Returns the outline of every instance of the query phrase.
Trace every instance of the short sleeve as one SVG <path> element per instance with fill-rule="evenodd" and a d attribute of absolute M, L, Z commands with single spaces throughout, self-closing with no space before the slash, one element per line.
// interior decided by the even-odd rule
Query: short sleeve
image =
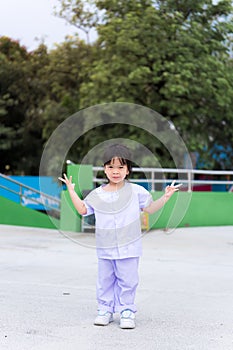
<path fill-rule="evenodd" d="M 94 214 L 94 208 L 89 205 L 87 200 L 84 200 L 84 203 L 87 210 L 87 213 L 82 216 L 88 216 Z"/>
<path fill-rule="evenodd" d="M 83 201 L 87 210 L 87 213 L 84 215 L 82 216 L 88 216 L 94 214 L 94 209 L 92 205 L 91 204 L 91 195 L 92 191 L 90 191 L 90 193 L 85 197 Z"/>
<path fill-rule="evenodd" d="M 139 205 L 140 209 L 143 209 L 150 205 L 152 201 L 153 201 L 152 196 L 145 188 L 139 185 L 138 186 L 138 191 Z"/>

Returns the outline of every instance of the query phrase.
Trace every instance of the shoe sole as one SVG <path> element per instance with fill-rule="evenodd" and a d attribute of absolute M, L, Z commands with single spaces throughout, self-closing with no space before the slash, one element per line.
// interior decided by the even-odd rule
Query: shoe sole
<path fill-rule="evenodd" d="M 134 329 L 136 327 L 134 323 L 134 325 L 130 324 L 126 325 L 128 324 L 126 324 L 121 325 L 120 323 L 120 328 L 123 329 Z"/>
<path fill-rule="evenodd" d="M 111 319 L 108 323 L 94 322 L 94 325 L 97 326 L 106 326 L 110 324 L 112 321 L 113 323 L 113 319 Z"/>

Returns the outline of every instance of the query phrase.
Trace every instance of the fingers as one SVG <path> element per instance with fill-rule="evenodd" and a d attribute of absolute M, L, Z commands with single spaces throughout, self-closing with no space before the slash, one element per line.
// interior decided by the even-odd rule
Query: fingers
<path fill-rule="evenodd" d="M 182 186 L 182 184 L 181 183 L 176 185 L 175 184 L 176 180 L 173 180 L 170 186 L 170 187 L 174 187 L 178 189 L 178 188 Z"/>
<path fill-rule="evenodd" d="M 67 182 L 73 183 L 72 182 L 72 176 L 68 177 L 70 178 L 68 179 L 66 174 L 65 173 L 63 174 L 66 181 Z"/>
<path fill-rule="evenodd" d="M 65 183 L 65 180 L 63 178 L 59 177 L 58 176 L 58 180 L 59 180 Z"/>
<path fill-rule="evenodd" d="M 174 192 L 179 191 L 179 188 L 175 188 L 177 187 L 175 186 L 170 187 L 172 186 L 168 186 L 168 191 L 170 192 Z"/>
<path fill-rule="evenodd" d="M 174 185 L 176 181 L 177 180 L 173 180 L 170 186 L 174 186 Z"/>
<path fill-rule="evenodd" d="M 169 193 L 173 193 L 179 191 L 179 190 L 182 185 L 181 183 L 176 185 L 175 184 L 176 180 L 173 180 L 170 186 L 169 184 L 166 188 L 166 192 Z"/>
<path fill-rule="evenodd" d="M 58 177 L 58 179 L 66 184 L 72 183 L 72 176 L 68 177 L 70 178 L 68 179 L 65 173 L 63 174 L 64 178 L 60 177 Z"/>
<path fill-rule="evenodd" d="M 173 187 L 177 188 L 181 187 L 183 184 L 182 185 L 181 183 L 176 185 Z"/>

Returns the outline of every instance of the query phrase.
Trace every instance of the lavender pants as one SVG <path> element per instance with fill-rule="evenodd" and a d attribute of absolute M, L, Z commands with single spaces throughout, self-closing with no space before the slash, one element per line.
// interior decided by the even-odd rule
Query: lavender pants
<path fill-rule="evenodd" d="M 98 309 L 103 311 L 116 312 L 120 312 L 126 309 L 129 309 L 136 313 L 135 299 L 136 289 L 138 285 L 139 278 L 138 277 L 138 271 L 139 257 L 134 258 L 118 259 L 114 260 L 98 258 L 98 268 L 97 291 L 97 295 Z"/>

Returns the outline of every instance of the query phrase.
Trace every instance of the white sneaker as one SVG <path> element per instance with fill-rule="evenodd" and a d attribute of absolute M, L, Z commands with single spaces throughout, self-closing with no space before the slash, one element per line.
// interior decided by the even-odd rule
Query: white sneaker
<path fill-rule="evenodd" d="M 120 328 L 125 329 L 134 329 L 135 327 L 135 313 L 128 309 L 127 310 L 123 310 L 121 313 L 120 320 Z"/>
<path fill-rule="evenodd" d="M 96 318 L 94 322 L 94 325 L 102 326 L 106 326 L 107 325 L 111 322 L 113 322 L 113 317 L 112 313 L 107 311 L 103 311 L 99 310 L 98 312 L 98 316 Z"/>

